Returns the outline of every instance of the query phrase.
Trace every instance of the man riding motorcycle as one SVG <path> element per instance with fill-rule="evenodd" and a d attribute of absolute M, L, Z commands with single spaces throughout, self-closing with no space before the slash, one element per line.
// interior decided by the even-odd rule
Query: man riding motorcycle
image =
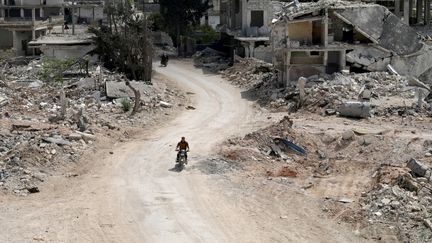
<path fill-rule="evenodd" d="M 187 153 L 189 150 L 189 146 L 187 141 L 186 143 L 185 137 L 182 137 L 180 142 L 178 143 L 176 147 L 176 151 L 178 151 L 177 156 L 177 163 L 179 160 L 181 151 L 184 150 L 186 151 L 185 156 L 186 161 L 185 162 L 187 165 Z"/>

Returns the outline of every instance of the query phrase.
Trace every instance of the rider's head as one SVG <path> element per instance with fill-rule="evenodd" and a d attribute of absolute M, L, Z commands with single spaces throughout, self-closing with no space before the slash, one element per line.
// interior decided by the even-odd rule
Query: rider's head
<path fill-rule="evenodd" d="M 184 141 L 185 141 L 185 137 L 181 137 L 181 140 Z"/>

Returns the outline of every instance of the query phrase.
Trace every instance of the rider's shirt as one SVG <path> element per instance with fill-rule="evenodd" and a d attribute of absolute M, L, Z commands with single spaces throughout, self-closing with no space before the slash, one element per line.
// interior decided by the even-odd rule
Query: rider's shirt
<path fill-rule="evenodd" d="M 177 147 L 181 150 L 186 150 L 189 146 L 187 142 L 186 141 L 182 142 L 184 141 L 180 141 L 177 145 Z"/>

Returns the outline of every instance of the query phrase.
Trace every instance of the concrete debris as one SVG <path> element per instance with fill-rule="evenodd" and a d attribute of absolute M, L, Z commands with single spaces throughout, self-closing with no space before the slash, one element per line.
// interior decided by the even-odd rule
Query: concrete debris
<path fill-rule="evenodd" d="M 70 142 L 66 140 L 61 138 L 62 137 L 50 137 L 46 138 L 43 138 L 43 141 L 50 143 L 51 143 L 62 146 L 65 145 L 70 145 Z"/>
<path fill-rule="evenodd" d="M 106 94 L 108 98 L 134 98 L 134 94 L 132 90 L 126 86 L 126 82 L 118 82 L 110 81 L 105 83 L 106 89 Z M 143 82 L 130 82 L 131 85 L 138 90 L 141 94 L 141 99 L 144 100 L 148 100 L 148 97 L 155 94 L 156 92 L 153 86 L 147 84 Z"/>
<path fill-rule="evenodd" d="M 377 188 L 373 190 L 361 201 L 362 211 L 367 218 L 369 225 L 365 230 L 373 228 L 377 230 L 382 230 L 388 234 L 397 235 L 400 240 L 408 242 L 424 242 L 424 239 L 430 239 L 432 236 L 432 229 L 429 224 L 431 220 L 429 216 L 432 212 L 432 196 L 431 198 L 432 184 L 429 182 L 421 182 L 417 179 L 410 176 L 405 176 L 401 175 L 399 179 L 395 179 L 394 184 L 380 184 Z M 415 190 L 406 187 L 408 181 Z M 405 178 L 403 181 L 401 178 Z"/>
<path fill-rule="evenodd" d="M 229 57 L 226 56 L 226 54 L 207 47 L 207 48 L 202 51 L 200 51 L 196 52 L 193 56 L 194 61 L 194 65 L 197 67 L 204 68 L 213 72 L 218 72 L 224 70 L 228 68 L 231 61 Z"/>
<path fill-rule="evenodd" d="M 347 101 L 349 102 L 345 102 L 339 107 L 338 111 L 341 116 L 349 117 L 354 118 L 367 118 L 371 116 L 371 108 L 370 104 L 366 102 L 352 101 Z"/>
<path fill-rule="evenodd" d="M 161 101 L 159 103 L 161 107 L 166 108 L 171 108 L 172 106 L 173 105 L 167 102 Z"/>
<path fill-rule="evenodd" d="M 425 177 L 427 173 L 430 169 L 426 166 L 419 162 L 415 159 L 412 159 L 408 161 L 407 166 L 413 173 L 415 175 L 421 177 Z"/>
<path fill-rule="evenodd" d="M 131 83 L 139 88 L 142 95 L 140 105 L 142 111 L 130 117 L 130 112 L 126 113 L 114 103 L 116 97 L 134 97 L 125 85 L 127 79 L 120 73 L 112 72 L 98 65 L 89 65 L 89 76 L 80 71 L 79 65 L 71 67 L 71 75 L 65 75 L 63 82 L 64 97 L 58 84 L 53 82 L 44 82 L 42 77 L 44 59 L 32 59 L 18 60 L 6 62 L 6 68 L 1 72 L 0 93 L 0 188 L 5 192 L 17 190 L 17 195 L 24 195 L 31 193 L 26 188 L 30 185 L 37 185 L 46 174 L 59 170 L 71 162 L 78 162 L 83 154 L 88 150 L 93 148 L 99 140 L 108 141 L 114 140 L 119 141 L 130 136 L 129 130 L 139 129 L 171 113 L 170 109 L 161 114 L 159 102 L 163 100 L 175 107 L 180 103 L 187 103 L 186 96 L 181 92 L 175 89 L 168 89 L 165 85 L 160 83 L 153 85 L 132 81 Z M 62 112 L 62 99 L 67 104 Z M 155 81 L 160 78 L 155 74 Z"/>
<path fill-rule="evenodd" d="M 273 66 L 270 64 L 260 60 L 256 59 L 250 59 L 236 58 L 236 62 L 233 67 L 228 68 L 222 72 L 222 76 L 233 84 L 237 86 L 248 88 L 264 85 L 270 85 L 274 83 L 275 76 L 273 72 Z"/>

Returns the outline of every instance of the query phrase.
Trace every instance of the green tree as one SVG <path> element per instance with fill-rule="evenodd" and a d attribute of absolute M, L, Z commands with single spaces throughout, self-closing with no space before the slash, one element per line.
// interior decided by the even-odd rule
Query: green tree
<path fill-rule="evenodd" d="M 211 7 L 208 0 L 202 1 L 204 0 L 160 0 L 161 9 L 161 13 L 171 35 L 175 37 L 177 47 L 180 42 L 180 36 L 185 33 L 194 26 L 198 25 L 205 12 Z"/>
<path fill-rule="evenodd" d="M 147 19 L 144 16 L 134 12 L 129 2 L 127 2 L 107 5 L 107 10 L 109 26 L 101 26 L 97 28 L 91 28 L 90 31 L 96 35 L 95 40 L 97 47 L 94 52 L 99 55 L 107 68 L 125 73 L 128 78 L 138 80 L 151 81 L 152 65 L 152 52 L 151 33 Z"/>

